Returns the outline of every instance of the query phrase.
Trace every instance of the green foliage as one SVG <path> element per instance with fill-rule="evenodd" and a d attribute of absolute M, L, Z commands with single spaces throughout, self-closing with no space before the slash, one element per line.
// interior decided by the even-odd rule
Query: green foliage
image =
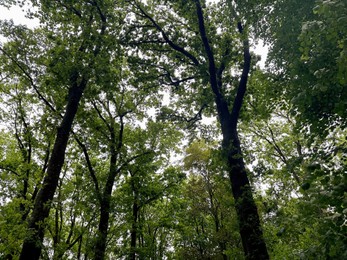
<path fill-rule="evenodd" d="M 283 97 L 293 104 L 292 113 L 296 115 L 297 123 L 301 128 L 309 125 L 311 133 L 323 135 L 329 134 L 329 129 L 339 125 L 345 125 L 346 98 L 346 78 L 345 65 L 346 53 L 345 48 L 346 30 L 343 22 L 345 18 L 346 6 L 343 1 L 297 1 L 279 1 L 274 4 L 273 12 L 265 18 L 268 22 L 263 25 L 268 27 L 263 29 L 263 33 L 271 46 L 268 62 L 271 68 L 278 76 L 279 85 L 286 86 L 283 90 Z"/>
<path fill-rule="evenodd" d="M 47 167 L 54 136 L 64 111 L 73 75 L 85 77 L 89 82 L 76 117 L 57 191 L 52 202 L 51 214 L 43 224 L 46 229 L 42 259 L 92 258 L 99 233 L 101 203 L 110 199 L 106 259 L 126 259 L 133 250 L 139 259 L 242 259 L 243 254 L 229 181 L 220 152 L 215 146 L 220 142 L 217 126 L 198 124 L 202 116 L 216 116 L 213 93 L 210 88 L 207 58 L 201 42 L 194 1 L 97 1 L 31 1 L 35 8 L 29 15 L 40 19 L 40 26 L 33 29 L 4 20 L 0 20 L 0 31 L 6 42 L 0 44 L 0 127 L 0 258 L 18 257 L 23 239 L 28 236 L 27 227 L 28 219 Z M 249 35 L 257 40 L 261 38 L 271 46 L 266 72 L 256 68 L 254 59 L 239 128 L 244 157 L 250 173 L 269 251 L 272 259 L 346 259 L 347 179 L 346 109 L 347 63 L 346 1 L 328 0 L 254 1 L 201 1 L 205 17 L 205 25 L 217 66 L 224 65 L 222 93 L 231 107 L 242 66 L 242 52 L 241 39 L 229 12 L 246 24 Z M 22 1 L 0 1 L 1 6 L 23 5 Z M 173 50 L 164 35 L 177 47 L 182 47 L 189 55 Z M 131 233 L 137 231 L 136 248 L 131 248 Z M 103 192 L 111 179 L 112 183 L 110 198 Z M 181 147 L 187 138 L 191 141 L 185 150 Z"/>
<path fill-rule="evenodd" d="M 346 95 L 347 77 L 345 65 L 346 59 L 346 43 L 347 31 L 343 25 L 346 18 L 347 5 L 342 1 L 317 1 L 313 11 L 315 15 L 313 19 L 303 23 L 302 30 L 300 37 L 302 57 L 301 58 L 304 62 L 313 78 L 310 88 L 312 100 L 309 105 L 313 110 L 319 110 L 320 114 L 327 117 L 336 115 L 345 125 Z"/>
<path fill-rule="evenodd" d="M 182 194 L 181 208 L 178 212 L 179 222 L 176 232 L 177 234 L 174 241 L 175 245 L 176 257 L 179 259 L 185 258 L 196 259 L 209 259 L 207 258 L 220 259 L 226 257 L 242 259 L 242 251 L 238 250 L 236 245 L 240 239 L 237 231 L 237 219 L 230 190 L 228 179 L 224 175 L 223 164 L 220 164 L 220 153 L 213 148 L 213 145 L 206 143 L 202 139 L 191 144 L 186 150 L 186 155 L 184 161 L 184 167 L 188 172 L 189 176 L 183 187 Z"/>

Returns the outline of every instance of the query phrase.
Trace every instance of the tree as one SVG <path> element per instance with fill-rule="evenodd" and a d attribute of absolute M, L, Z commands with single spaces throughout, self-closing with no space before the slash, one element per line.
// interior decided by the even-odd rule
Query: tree
<path fill-rule="evenodd" d="M 65 111 L 62 120 L 57 128 L 57 134 L 48 164 L 46 174 L 41 187 L 35 199 L 34 208 L 32 212 L 28 226 L 29 233 L 24 241 L 20 259 L 38 259 L 40 255 L 44 233 L 44 221 L 49 216 L 50 204 L 58 184 L 60 172 L 64 162 L 65 152 L 73 122 L 83 93 L 89 81 L 96 75 L 100 64 L 96 64 L 96 57 L 102 57 L 106 62 L 109 58 L 106 54 L 107 50 L 104 40 L 105 31 L 107 26 L 106 8 L 108 3 L 103 3 L 101 7 L 97 1 L 87 4 L 75 5 L 71 3 L 42 1 L 38 7 L 43 12 L 34 14 L 40 17 L 45 44 L 42 51 L 51 56 L 47 60 L 34 57 L 30 60 L 31 64 L 25 59 L 26 53 L 18 59 L 15 49 L 9 43 L 2 51 L 13 65 L 21 78 L 35 90 L 52 111 L 57 111 L 41 93 L 45 87 L 56 87 L 65 88 L 68 92 Z M 72 20 L 76 23 L 65 23 Z M 50 31 L 55 31 L 54 37 Z M 34 66 L 34 71 L 28 66 Z M 34 40 L 31 44 L 38 44 Z"/>
<path fill-rule="evenodd" d="M 133 37 L 134 46 L 139 49 L 142 43 L 147 48 L 140 51 L 145 57 L 141 64 L 148 65 L 147 61 L 156 53 L 164 55 L 168 52 L 167 58 L 159 60 L 159 65 L 156 69 L 162 77 L 164 84 L 178 86 L 185 84 L 186 86 L 179 88 L 179 97 L 181 101 L 187 93 L 192 92 L 187 97 L 197 105 L 202 105 L 197 114 L 198 116 L 205 107 L 210 107 L 213 101 L 223 137 L 222 146 L 225 162 L 229 171 L 229 175 L 238 216 L 242 241 L 246 256 L 250 259 L 269 258 L 263 238 L 256 206 L 253 199 L 251 187 L 247 175 L 241 150 L 241 146 L 237 130 L 237 125 L 246 89 L 248 77 L 251 67 L 251 55 L 249 50 L 248 29 L 249 24 L 245 25 L 243 17 L 238 15 L 238 3 L 218 4 L 222 7 L 217 9 L 212 5 L 208 8 L 201 2 L 197 0 L 189 3 L 177 1 L 170 4 L 166 3 L 161 5 L 168 17 L 164 17 L 153 9 L 152 5 L 145 6 L 137 1 L 132 1 L 135 13 L 138 17 L 138 21 L 143 19 L 145 23 L 140 26 L 136 21 L 127 35 L 133 34 L 142 35 Z M 241 68 L 237 76 L 230 75 L 233 64 L 235 69 Z M 208 15 L 219 11 L 221 19 Z M 227 20 L 229 16 L 233 17 L 232 21 Z M 205 88 L 209 83 L 210 89 Z M 234 33 L 236 28 L 239 34 Z"/>
<path fill-rule="evenodd" d="M 186 155 L 184 159 L 184 168 L 189 174 L 182 191 L 182 205 L 179 211 L 180 221 L 176 231 L 177 235 L 175 241 L 175 251 L 178 258 L 203 259 L 227 259 L 242 258 L 243 254 L 242 249 L 237 246 L 241 244 L 240 234 L 237 231 L 238 222 L 236 213 L 234 209 L 234 201 L 230 192 L 230 182 L 229 184 L 227 173 L 220 163 L 221 159 L 220 152 L 214 146 L 203 141 L 199 140 L 191 144 L 186 150 Z"/>
<path fill-rule="evenodd" d="M 344 11 L 344 6 L 334 1 L 320 2 L 308 1 L 304 3 L 293 1 L 292 5 L 279 1 L 274 6 L 273 13 L 266 17 L 268 21 L 266 31 L 271 33 L 272 50 L 269 58 L 270 70 L 265 74 L 256 76 L 251 83 L 251 92 L 247 101 L 252 105 L 247 108 L 252 111 L 248 116 L 255 116 L 259 119 L 252 122 L 250 126 L 243 128 L 244 133 L 251 129 L 247 139 L 252 138 L 246 147 L 252 149 L 251 160 L 258 159 L 253 165 L 259 177 L 270 184 L 263 199 L 265 213 L 265 231 L 268 243 L 273 250 L 272 254 L 278 257 L 293 258 L 297 257 L 306 258 L 343 258 L 345 253 L 340 244 L 345 239 L 341 235 L 344 231 L 341 225 L 344 214 L 341 210 L 344 204 L 340 191 L 345 185 L 345 178 L 340 175 L 345 163 L 340 158 L 344 152 L 345 142 L 340 139 L 345 133 L 344 121 L 345 115 L 338 109 L 344 87 L 337 63 L 339 56 L 343 57 L 343 51 L 337 43 L 341 42 L 340 36 L 344 35 L 344 27 L 337 24 L 328 18 L 333 10 L 337 17 L 344 16 L 337 12 L 336 5 Z M 332 31 L 323 29 L 326 23 L 330 23 Z M 325 11 L 324 21 L 318 12 Z M 333 241 L 338 236 L 340 241 Z M 278 23 L 285 25 L 279 28 Z M 325 72 L 325 66 L 330 68 Z M 292 13 L 298 14 L 295 18 Z M 269 99 L 259 98 L 265 96 Z M 322 34 L 318 29 L 322 29 Z"/>
<path fill-rule="evenodd" d="M 329 128 L 336 126 L 345 126 L 345 116 L 344 111 L 346 84 L 345 80 L 346 76 L 345 69 L 341 65 L 345 59 L 345 41 L 346 31 L 342 22 L 345 18 L 346 5 L 341 1 L 307 1 L 303 3 L 295 0 L 290 2 L 286 1 L 279 1 L 275 4 L 269 3 L 273 10 L 266 18 L 263 24 L 262 35 L 271 46 L 268 63 L 272 63 L 272 70 L 278 75 L 277 80 L 286 100 L 293 105 L 292 112 L 296 117 L 298 126 L 304 127 L 309 124 L 310 131 L 324 136 L 329 133 Z"/>
<path fill-rule="evenodd" d="M 346 69 L 344 65 L 346 61 L 346 40 L 347 32 L 343 24 L 346 19 L 345 12 L 346 14 L 347 6 L 343 1 L 316 1 L 311 12 L 315 15 L 310 19 L 303 21 L 301 33 L 299 37 L 300 43 L 301 61 L 307 69 L 310 76 L 310 80 L 307 92 L 308 96 L 304 99 L 305 92 L 299 93 L 294 99 L 297 106 L 303 115 L 301 116 L 313 125 L 311 128 L 320 130 L 328 128 L 335 124 L 338 125 L 346 126 L 346 104 L 347 78 Z M 311 110 L 316 112 L 307 111 L 307 104 L 309 104 Z"/>
<path fill-rule="evenodd" d="M 0 46 L 0 224 L 0 259 L 104 259 L 108 258 L 127 259 L 242 259 L 346 259 L 346 153 L 346 28 L 342 25 L 346 18 L 346 4 L 337 0 L 239 1 L 172 0 L 86 1 L 30 1 L 35 6 L 26 15 L 40 19 L 40 26 L 33 29 L 4 20 L 0 22 L 1 34 L 6 39 Z M 270 45 L 267 68 L 263 70 L 256 66 L 257 59 L 250 51 L 251 43 L 261 38 Z M 0 5 L 23 5 L 26 1 L 3 0 Z M 201 119 L 206 116 L 218 119 L 208 126 Z"/>
<path fill-rule="evenodd" d="M 47 165 L 52 138 L 51 129 L 42 126 L 46 124 L 46 120 L 39 109 L 39 102 L 37 98 L 34 94 L 29 92 L 25 85 L 11 83 L 9 79 L 8 75 L 5 71 L 2 75 L 7 78 L 1 82 L 1 97 L 2 101 L 1 112 L 1 121 L 3 125 L 1 145 L 1 156 L 0 167 L 2 174 L 1 181 L 1 204 L 3 208 L 2 220 L 3 226 L 1 238 L 4 248 L 0 250 L 2 252 L 6 252 L 10 255 L 18 251 L 18 245 L 24 236 L 25 232 L 14 231 L 20 227 L 24 229 L 27 218 L 38 191 L 40 183 Z M 30 105 L 35 114 L 30 113 L 28 109 Z M 9 214 L 11 211 L 13 215 Z"/>
<path fill-rule="evenodd" d="M 124 178 L 125 173 L 129 172 L 131 176 L 131 193 L 135 196 L 132 203 L 133 213 L 133 226 L 131 230 L 131 244 L 133 248 L 133 254 L 135 254 L 137 235 L 137 220 L 139 215 L 139 211 L 144 205 L 160 198 L 164 194 L 156 192 L 152 197 L 148 198 L 146 203 L 142 202 L 138 202 L 139 188 L 144 189 L 148 193 L 151 186 L 143 188 L 146 179 L 150 178 L 147 182 L 154 181 L 152 177 L 145 174 L 153 174 L 162 164 L 160 158 L 174 147 L 173 143 L 176 139 L 173 135 L 179 136 L 175 130 L 165 129 L 163 124 L 159 125 L 164 128 L 159 129 L 157 123 L 150 121 L 145 125 L 148 130 L 144 130 L 139 127 L 132 126 L 131 122 L 140 119 L 136 117 L 141 116 L 141 112 L 138 108 L 147 93 L 128 89 L 124 86 L 122 93 L 107 100 L 100 99 L 92 103 L 100 120 L 106 127 L 106 141 L 105 136 L 101 137 L 94 133 L 93 138 L 101 138 L 98 140 L 88 140 L 89 145 L 97 141 L 102 146 L 108 147 L 108 152 L 106 156 L 109 160 L 109 167 L 107 173 L 102 173 L 103 165 L 99 168 L 100 173 L 95 170 L 97 165 L 93 164 L 86 145 L 79 143 L 82 148 L 87 163 L 90 176 L 93 182 L 96 196 L 98 201 L 100 213 L 97 235 L 93 249 L 95 259 L 103 259 L 106 254 L 107 239 L 109 227 L 111 222 L 110 218 L 112 211 L 112 201 L 114 186 L 118 184 L 122 189 L 122 181 L 116 181 L 120 178 Z"/>

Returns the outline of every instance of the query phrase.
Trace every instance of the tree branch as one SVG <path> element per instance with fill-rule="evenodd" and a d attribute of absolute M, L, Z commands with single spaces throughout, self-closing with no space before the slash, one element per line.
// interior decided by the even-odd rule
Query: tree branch
<path fill-rule="evenodd" d="M 56 113 L 57 111 L 41 93 L 38 89 L 38 87 L 34 82 L 33 78 L 31 76 L 16 59 L 15 59 L 0 46 L 0 51 L 2 51 L 11 61 L 15 63 L 15 64 L 25 76 L 29 81 L 31 85 L 32 86 L 39 97 L 52 111 Z M 62 117 L 61 114 L 60 116 Z"/>
<path fill-rule="evenodd" d="M 200 0 L 195 0 L 196 6 L 197 15 L 199 23 L 199 30 L 202 42 L 207 56 L 208 62 L 210 82 L 212 89 L 215 95 L 218 99 L 222 98 L 217 82 L 217 78 L 216 74 L 217 70 L 215 63 L 215 60 L 212 48 L 209 43 L 206 32 L 203 13 L 201 5 Z"/>
<path fill-rule="evenodd" d="M 111 127 L 107 121 L 103 116 L 100 110 L 97 106 L 95 102 L 95 101 L 92 100 L 91 102 L 99 117 L 104 123 L 109 131 L 111 132 L 112 128 L 111 130 Z"/>
<path fill-rule="evenodd" d="M 165 119 L 169 119 L 175 121 L 175 120 L 180 121 L 182 121 L 188 123 L 187 129 L 191 127 L 198 121 L 202 119 L 202 113 L 204 109 L 208 107 L 209 106 L 205 103 L 200 107 L 199 111 L 193 116 L 194 117 L 188 118 L 182 115 L 176 114 L 166 114 L 165 116 L 165 112 L 164 112 L 160 114 L 160 118 Z"/>
<path fill-rule="evenodd" d="M 100 190 L 99 185 L 96 175 L 96 174 L 93 167 L 91 162 L 90 159 L 87 148 L 86 147 L 82 142 L 76 135 L 77 134 L 73 134 L 73 136 L 75 140 L 78 144 L 82 150 L 85 158 L 90 175 L 94 184 L 95 189 L 98 199 L 98 200 L 101 204 L 102 198 Z"/>
<path fill-rule="evenodd" d="M 171 41 L 169 37 L 159 24 L 149 15 L 145 12 L 143 8 L 135 1 L 134 2 L 136 6 L 140 11 L 143 15 L 143 16 L 149 20 L 162 35 L 165 41 L 170 47 L 179 52 L 185 56 L 189 59 L 195 64 L 193 65 L 199 65 L 199 62 L 196 57 L 182 47 L 178 45 Z"/>
<path fill-rule="evenodd" d="M 238 121 L 243 101 L 246 91 L 247 87 L 248 75 L 250 70 L 251 62 L 251 57 L 249 49 L 249 44 L 248 35 L 245 33 L 242 25 L 240 21 L 237 25 L 240 34 L 243 39 L 243 57 L 244 61 L 243 68 L 236 96 L 235 97 L 231 114 L 232 126 L 236 128 Z"/>

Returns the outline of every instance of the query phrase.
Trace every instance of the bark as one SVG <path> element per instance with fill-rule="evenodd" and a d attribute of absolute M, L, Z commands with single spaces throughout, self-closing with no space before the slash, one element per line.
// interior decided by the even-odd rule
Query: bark
<path fill-rule="evenodd" d="M 78 109 L 79 103 L 85 88 L 87 84 L 87 80 L 83 77 L 78 84 L 78 76 L 77 73 L 71 77 L 73 84 L 69 92 L 68 101 L 61 125 L 58 128 L 56 137 L 50 160 L 48 164 L 46 176 L 44 178 L 42 186 L 36 197 L 31 217 L 28 226 L 29 233 L 23 244 L 23 245 L 19 260 L 36 260 L 40 257 L 44 235 L 44 220 L 48 217 L 51 206 L 50 205 L 57 187 L 61 170 L 64 163 L 66 149 L 69 138 L 69 134 L 71 130 L 73 121 Z"/>
<path fill-rule="evenodd" d="M 105 187 L 104 188 L 102 196 L 100 196 L 100 216 L 98 229 L 98 233 L 94 250 L 94 260 L 103 260 L 105 257 L 107 242 L 108 231 L 110 212 L 110 207 L 112 191 L 116 176 L 120 172 L 121 168 L 117 168 L 118 157 L 121 149 L 123 145 L 123 135 L 124 131 L 123 114 L 120 117 L 120 128 L 118 137 L 118 141 L 116 141 L 116 136 L 115 134 L 113 120 L 111 124 L 112 125 L 108 125 L 110 132 L 110 153 L 111 155 L 109 172 Z"/>
<path fill-rule="evenodd" d="M 219 101 L 217 96 L 215 102 L 223 105 L 217 105 L 219 120 L 221 124 L 223 139 L 222 147 L 227 160 L 227 164 L 229 171 L 229 175 L 238 219 L 241 238 L 246 259 L 269 259 L 265 241 L 264 241 L 257 208 L 253 198 L 252 191 L 246 170 L 241 150 L 241 146 L 237 130 L 237 125 L 242 104 L 246 90 L 251 58 L 249 51 L 248 40 L 244 45 L 244 61 L 243 70 L 239 84 L 238 89 L 233 105 L 231 114 L 222 95 Z M 239 29 L 242 34 L 242 28 L 239 23 Z"/>
<path fill-rule="evenodd" d="M 137 198 L 135 198 L 133 205 L 133 210 L 132 214 L 133 216 L 133 220 L 131 232 L 131 244 L 130 255 L 129 259 L 131 260 L 135 260 L 136 258 L 136 251 L 137 243 L 136 245 L 137 237 L 137 228 L 138 222 L 137 224 L 139 208 L 137 202 Z"/>
<path fill-rule="evenodd" d="M 252 191 L 247 174 L 244 163 L 237 131 L 233 131 L 230 140 L 225 140 L 224 150 L 227 154 L 230 181 L 231 181 L 233 195 L 235 202 L 236 211 L 238 216 L 240 233 L 243 247 L 246 259 L 269 259 L 268 253 L 262 232 L 257 208 L 252 195 Z"/>
<path fill-rule="evenodd" d="M 25 119 L 24 109 L 23 109 L 21 100 L 19 97 L 18 104 L 18 114 L 15 115 L 16 118 L 15 123 L 15 136 L 17 140 L 18 145 L 23 157 L 23 163 L 27 164 L 27 166 L 31 165 L 32 149 L 32 140 L 31 135 L 28 124 Z M 26 171 L 23 177 L 23 187 L 18 197 L 24 200 L 23 201 L 27 200 L 29 186 L 30 168 L 28 167 Z M 22 221 L 25 222 L 29 213 L 29 209 L 22 201 L 19 206 L 20 211 L 22 216 Z M 24 128 L 24 133 L 21 139 L 20 131 L 17 125 L 17 119 Z"/>
<path fill-rule="evenodd" d="M 103 260 L 105 257 L 105 255 L 107 243 L 108 230 L 110 213 L 110 208 L 112 189 L 116 175 L 117 175 L 118 171 L 114 172 L 110 172 L 101 202 L 100 211 L 100 216 L 98 230 L 97 238 L 94 250 L 94 259 L 97 260 Z M 113 163 L 111 163 L 112 165 L 113 167 Z"/>
<path fill-rule="evenodd" d="M 250 56 L 248 39 L 240 22 L 237 24 L 239 32 L 243 40 L 243 48 L 244 60 L 243 69 L 236 95 L 230 112 L 227 103 L 222 91 L 222 73 L 226 64 L 221 64 L 219 70 L 215 64 L 215 58 L 206 33 L 202 8 L 199 0 L 195 0 L 199 25 L 200 36 L 203 43 L 208 62 L 209 70 L 210 85 L 215 97 L 215 101 L 218 113 L 218 118 L 221 125 L 223 140 L 222 147 L 223 151 L 226 156 L 232 190 L 239 222 L 239 226 L 241 238 L 246 259 L 269 259 L 268 253 L 261 229 L 257 208 L 252 195 L 252 191 L 246 171 L 241 151 L 241 147 L 237 130 L 237 125 L 243 101 L 246 91 L 248 76 L 250 70 L 251 56 Z"/>
<path fill-rule="evenodd" d="M 109 199 L 106 199 L 101 206 L 100 212 L 100 216 L 98 229 L 98 233 L 95 247 L 94 252 L 94 259 L 97 260 L 103 260 L 105 256 L 106 246 L 107 237 L 108 233 L 109 218 L 110 214 L 109 212 L 110 210 L 110 206 Z"/>

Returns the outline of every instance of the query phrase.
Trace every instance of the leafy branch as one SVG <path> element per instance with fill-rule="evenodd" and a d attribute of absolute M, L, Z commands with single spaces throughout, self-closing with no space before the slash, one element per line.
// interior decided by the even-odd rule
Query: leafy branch
<path fill-rule="evenodd" d="M 198 60 L 194 55 L 189 52 L 184 48 L 175 43 L 171 40 L 167 34 L 157 22 L 148 14 L 145 11 L 137 1 L 132 1 L 134 4 L 143 15 L 143 16 L 149 20 L 162 35 L 162 36 L 167 44 L 173 49 L 177 51 L 185 56 L 192 61 L 194 65 L 198 65 L 200 64 Z"/>

